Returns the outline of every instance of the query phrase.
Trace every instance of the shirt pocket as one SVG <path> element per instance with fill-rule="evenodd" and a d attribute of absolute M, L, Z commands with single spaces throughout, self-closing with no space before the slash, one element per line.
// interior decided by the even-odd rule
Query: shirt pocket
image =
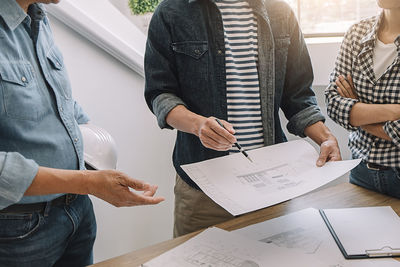
<path fill-rule="evenodd" d="M 72 92 L 70 84 L 68 77 L 68 74 L 65 67 L 63 58 L 61 53 L 55 45 L 47 53 L 47 57 L 49 65 L 49 71 L 51 75 L 49 75 L 48 80 L 54 91 L 58 93 L 66 99 L 69 100 L 72 98 Z"/>
<path fill-rule="evenodd" d="M 30 63 L 24 62 L 0 62 L 0 84 L 3 94 L 3 105 L 6 116 L 16 119 L 35 121 L 39 120 L 46 111 L 43 98 L 40 93 L 36 79 Z"/>
<path fill-rule="evenodd" d="M 185 92 L 185 96 L 195 97 L 199 97 L 199 93 L 202 90 L 207 89 L 208 81 L 208 42 L 204 41 L 186 41 L 184 42 L 179 42 L 171 44 L 173 50 L 175 54 L 176 66 L 180 84 Z"/>

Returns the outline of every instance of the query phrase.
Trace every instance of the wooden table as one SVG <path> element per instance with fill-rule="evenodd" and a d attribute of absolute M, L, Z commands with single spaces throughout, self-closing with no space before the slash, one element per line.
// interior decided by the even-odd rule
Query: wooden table
<path fill-rule="evenodd" d="M 241 216 L 216 226 L 229 231 L 245 227 L 249 225 L 261 222 L 303 209 L 311 207 L 318 209 L 323 208 L 343 208 L 373 206 L 391 206 L 400 217 L 400 199 L 393 198 L 367 190 L 363 188 L 347 183 L 337 185 L 299 197 L 286 202 Z M 145 248 L 95 264 L 96 267 L 111 267 L 138 266 L 181 244 L 202 231 L 198 231 L 175 239 L 170 240 Z"/>

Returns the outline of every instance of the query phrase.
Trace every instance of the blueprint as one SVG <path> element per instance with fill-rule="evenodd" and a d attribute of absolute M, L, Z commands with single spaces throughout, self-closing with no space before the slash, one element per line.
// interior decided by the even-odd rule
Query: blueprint
<path fill-rule="evenodd" d="M 183 244 L 142 265 L 144 267 L 195 267 L 199 266 L 206 267 L 263 267 L 268 266 L 291 267 L 295 266 L 302 267 L 316 267 L 323 266 L 321 262 L 313 257 L 297 251 L 292 251 L 280 248 L 273 245 L 249 239 L 239 235 L 216 228 L 210 228 L 201 233 Z"/>
<path fill-rule="evenodd" d="M 234 231 L 232 233 L 240 234 L 247 238 L 260 241 L 277 247 L 286 250 L 299 252 L 305 255 L 308 255 L 324 264 L 320 266 L 333 267 L 368 267 L 372 266 L 381 267 L 400 267 L 400 262 L 394 260 L 389 258 L 383 259 L 346 260 L 342 254 L 320 215 L 318 210 L 310 208 L 301 211 L 253 225 Z"/>
<path fill-rule="evenodd" d="M 238 215 L 270 206 L 293 198 L 309 192 L 328 183 L 346 173 L 359 164 L 360 160 L 329 162 L 322 167 L 316 167 L 316 161 L 319 153 L 307 142 L 303 140 L 297 140 L 289 142 L 247 151 L 254 162 L 251 162 L 240 153 L 205 161 L 181 166 L 194 182 L 213 200 L 233 215 Z"/>

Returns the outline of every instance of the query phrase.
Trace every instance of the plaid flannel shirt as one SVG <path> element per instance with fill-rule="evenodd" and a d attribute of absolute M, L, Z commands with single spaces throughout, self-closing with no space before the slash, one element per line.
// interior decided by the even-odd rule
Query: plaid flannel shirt
<path fill-rule="evenodd" d="M 370 104 L 400 104 L 400 35 L 395 41 L 395 45 L 397 46 L 398 56 L 381 77 L 377 78 L 374 73 L 373 66 L 373 59 L 374 47 L 376 43 L 378 31 L 383 15 L 366 19 L 352 26 L 345 36 L 341 46 L 340 51 L 335 64 L 335 68 L 330 78 L 330 84 L 325 92 L 328 114 L 334 121 L 351 132 L 349 138 L 349 146 L 354 158 L 361 158 L 366 161 L 386 166 L 395 167 L 400 167 L 400 121 L 389 121 L 385 123 L 384 130 L 393 141 L 385 140 L 370 134 L 358 127 L 353 127 L 350 123 L 350 112 L 353 106 L 358 102 Z M 351 74 L 358 95 L 358 99 L 353 99 L 341 97 L 337 90 L 335 82 L 339 75 L 345 76 Z"/>

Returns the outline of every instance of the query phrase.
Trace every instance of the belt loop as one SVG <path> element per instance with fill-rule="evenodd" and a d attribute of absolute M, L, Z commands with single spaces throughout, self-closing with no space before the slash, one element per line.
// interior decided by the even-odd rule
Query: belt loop
<path fill-rule="evenodd" d="M 65 204 L 68 205 L 69 205 L 76 199 L 77 195 L 73 194 L 66 194 L 65 200 Z"/>
<path fill-rule="evenodd" d="M 48 215 L 51 209 L 52 204 L 51 201 L 47 201 L 49 202 L 46 202 L 44 212 L 44 217 L 48 217 Z"/>

